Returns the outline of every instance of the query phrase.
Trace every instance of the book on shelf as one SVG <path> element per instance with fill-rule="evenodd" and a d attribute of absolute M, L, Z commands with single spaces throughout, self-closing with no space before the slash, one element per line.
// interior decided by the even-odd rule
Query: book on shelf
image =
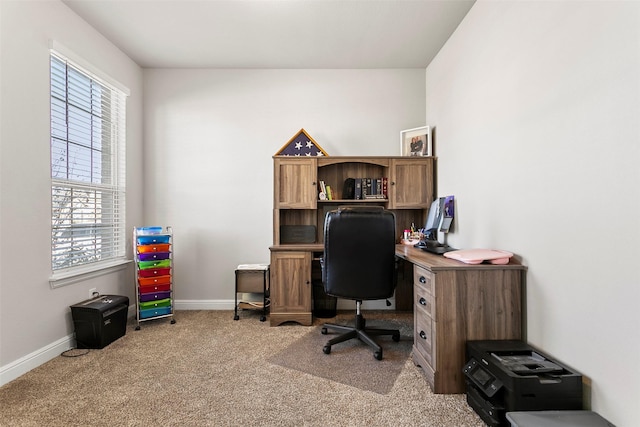
<path fill-rule="evenodd" d="M 387 193 L 388 179 L 385 177 L 376 177 L 374 178 L 362 178 L 362 192 L 361 199 L 387 199 Z"/>
<path fill-rule="evenodd" d="M 327 195 L 325 182 L 323 180 L 319 180 L 321 181 L 318 181 L 319 191 L 319 199 L 321 200 L 323 200 L 327 199 Z"/>
<path fill-rule="evenodd" d="M 360 178 L 346 178 L 342 194 L 342 199 L 352 199 L 356 200 L 369 199 L 388 199 L 388 177 L 362 177 Z M 336 194 L 328 189 L 327 190 L 327 200 L 331 200 L 335 199 Z M 331 192 L 331 196 L 328 195 Z"/>

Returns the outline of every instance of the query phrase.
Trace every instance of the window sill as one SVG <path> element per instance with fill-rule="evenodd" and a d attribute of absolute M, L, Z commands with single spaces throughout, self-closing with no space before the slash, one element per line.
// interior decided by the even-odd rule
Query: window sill
<path fill-rule="evenodd" d="M 112 260 L 94 264 L 88 266 L 73 268 L 53 273 L 49 280 L 50 285 L 53 289 L 68 285 L 100 276 L 124 269 L 133 261 L 126 259 L 122 259 Z"/>

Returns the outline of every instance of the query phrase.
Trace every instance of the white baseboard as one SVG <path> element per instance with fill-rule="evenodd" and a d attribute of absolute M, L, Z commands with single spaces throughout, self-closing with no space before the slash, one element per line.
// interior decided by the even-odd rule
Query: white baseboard
<path fill-rule="evenodd" d="M 73 347 L 75 343 L 74 334 L 71 334 L 56 341 L 17 360 L 7 365 L 0 367 L 0 386 L 4 385 L 37 367 L 57 357 L 63 352 Z"/>
<path fill-rule="evenodd" d="M 176 310 L 233 310 L 235 302 L 234 300 L 174 300 L 174 306 Z"/>
<path fill-rule="evenodd" d="M 50 344 L 0 368 L 0 386 L 10 382 L 33 369 L 61 355 L 61 353 L 74 347 L 75 345 L 75 338 L 73 333 Z M 175 310 L 234 310 L 235 300 L 174 300 L 174 306 Z M 390 299 L 392 305 L 387 307 L 384 300 L 366 301 L 363 304 L 363 309 L 371 309 L 375 310 L 390 309 L 394 309 L 395 305 L 394 298 Z M 348 300 L 339 299 L 337 305 L 337 309 L 344 310 L 355 309 L 355 302 Z M 130 305 L 128 312 L 129 318 L 135 318 L 136 314 L 135 309 L 135 305 Z"/>

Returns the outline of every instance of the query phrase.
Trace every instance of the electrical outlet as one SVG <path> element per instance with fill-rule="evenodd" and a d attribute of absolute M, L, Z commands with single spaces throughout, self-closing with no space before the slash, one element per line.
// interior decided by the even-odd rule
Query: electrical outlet
<path fill-rule="evenodd" d="M 89 290 L 90 296 L 91 298 L 95 297 L 99 295 L 97 288 L 92 288 Z"/>

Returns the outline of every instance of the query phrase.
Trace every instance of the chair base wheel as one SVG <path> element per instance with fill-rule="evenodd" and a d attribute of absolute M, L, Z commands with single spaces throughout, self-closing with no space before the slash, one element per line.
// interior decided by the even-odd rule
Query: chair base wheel
<path fill-rule="evenodd" d="M 378 351 L 374 352 L 374 358 L 378 360 L 382 360 L 383 356 L 382 355 L 382 351 Z"/>
<path fill-rule="evenodd" d="M 323 349 L 324 354 L 330 354 L 331 352 L 331 346 L 324 346 Z"/>
<path fill-rule="evenodd" d="M 239 315 L 235 314 L 237 315 L 234 315 L 234 320 L 237 320 L 235 321 L 239 320 Z"/>
<path fill-rule="evenodd" d="M 399 342 L 400 340 L 400 335 L 398 332 L 397 334 L 393 334 L 392 336 L 392 340 L 395 342 Z"/>
<path fill-rule="evenodd" d="M 328 332 L 327 328 L 325 327 L 324 326 L 321 330 L 321 334 L 326 335 Z"/>

